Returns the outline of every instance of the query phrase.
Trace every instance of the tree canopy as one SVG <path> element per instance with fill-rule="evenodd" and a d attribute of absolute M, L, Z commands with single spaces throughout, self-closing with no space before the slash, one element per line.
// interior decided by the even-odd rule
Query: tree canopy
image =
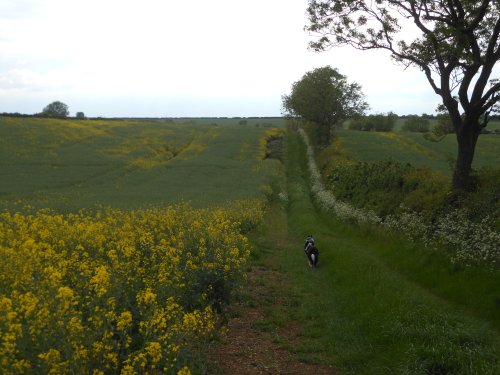
<path fill-rule="evenodd" d="M 346 77 L 330 66 L 325 66 L 306 73 L 299 81 L 293 83 L 290 95 L 283 95 L 282 99 L 283 103 L 283 112 L 285 116 L 299 117 L 314 124 L 317 130 L 318 142 L 321 145 L 328 145 L 330 141 L 332 127 L 340 123 L 345 119 L 357 115 L 362 115 L 369 105 L 364 101 L 364 96 L 361 91 L 361 86 L 356 83 L 348 83 Z"/>
<path fill-rule="evenodd" d="M 415 0 L 405 1 L 383 0 L 310 0 L 308 7 L 309 24 L 305 28 L 319 37 L 309 45 L 316 50 L 323 50 L 334 46 L 349 45 L 362 50 L 381 49 L 389 51 L 394 60 L 406 66 L 416 66 L 422 71 L 434 92 L 440 96 L 453 124 L 458 144 L 458 152 L 453 181 L 453 188 L 461 190 L 469 188 L 471 167 L 478 135 L 487 124 L 490 114 L 497 112 L 500 99 L 500 79 L 492 76 L 493 68 L 500 58 L 500 2 L 493 0 Z"/>
<path fill-rule="evenodd" d="M 46 106 L 42 111 L 42 115 L 49 117 L 64 118 L 66 118 L 69 114 L 68 106 L 65 104 L 59 101 L 54 101 Z"/>

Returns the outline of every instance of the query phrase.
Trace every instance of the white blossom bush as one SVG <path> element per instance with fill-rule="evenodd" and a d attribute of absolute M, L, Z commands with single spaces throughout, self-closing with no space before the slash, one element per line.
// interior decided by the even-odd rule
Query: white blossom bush
<path fill-rule="evenodd" d="M 278 199 L 282 208 L 284 208 L 288 207 L 289 203 L 289 197 L 287 193 L 288 192 L 283 191 L 277 194 L 278 198 Z"/>
<path fill-rule="evenodd" d="M 314 152 L 311 146 L 307 135 L 303 129 L 299 129 L 299 132 L 306 146 L 311 183 L 311 191 L 320 205 L 327 210 L 333 212 L 339 219 L 347 221 L 352 221 L 359 224 L 380 224 L 383 220 L 372 211 L 355 208 L 347 203 L 336 199 L 332 192 L 326 189 L 322 181 L 322 177 L 317 167 L 314 157 Z"/>
<path fill-rule="evenodd" d="M 492 266 L 498 266 L 500 259 L 500 233 L 492 228 L 492 219 L 487 216 L 479 223 L 471 222 L 467 219 L 467 212 L 464 210 L 454 210 L 439 218 L 438 219 L 434 236 L 436 243 L 451 246 L 454 250 L 454 255 L 452 260 L 455 262 L 476 263 L 486 263 Z"/>
<path fill-rule="evenodd" d="M 433 247 L 434 245 L 433 232 L 431 227 L 422 215 L 416 212 L 408 210 L 403 210 L 402 212 L 396 215 L 387 215 L 384 220 L 383 225 L 388 228 L 398 232 L 402 234 L 412 242 L 420 241 L 427 247 Z"/>
<path fill-rule="evenodd" d="M 485 217 L 479 224 L 468 220 L 467 210 L 455 210 L 447 213 L 437 218 L 434 223 L 430 223 L 422 214 L 409 210 L 404 210 L 400 213 L 386 216 L 383 220 L 372 211 L 356 208 L 345 202 L 336 199 L 332 192 L 326 189 L 322 181 L 322 176 L 316 165 L 313 149 L 310 144 L 307 134 L 302 128 L 298 130 L 306 146 L 311 183 L 311 192 L 320 206 L 332 213 L 341 220 L 362 224 L 370 224 L 381 225 L 391 230 L 401 233 L 412 242 L 422 242 L 426 247 L 437 250 L 445 248 L 450 249 L 452 263 L 474 264 L 481 263 L 494 268 L 500 265 L 500 233 L 494 229 L 492 217 Z"/>

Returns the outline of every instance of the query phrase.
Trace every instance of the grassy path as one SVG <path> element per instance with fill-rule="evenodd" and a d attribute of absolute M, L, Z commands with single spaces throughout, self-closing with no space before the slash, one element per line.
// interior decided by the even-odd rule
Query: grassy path
<path fill-rule="evenodd" d="M 332 373 L 375 374 L 500 374 L 500 336 L 497 324 L 498 308 L 488 320 L 455 298 L 444 298 L 445 293 L 437 286 L 424 286 L 420 279 L 410 277 L 388 257 L 388 253 L 408 252 L 408 245 L 373 231 L 348 227 L 321 213 L 315 208 L 309 194 L 303 145 L 295 134 L 288 134 L 287 186 L 290 202 L 287 212 L 275 207 L 262 231 L 254 239 L 257 249 L 254 255 L 254 268 L 266 269 L 273 276 L 261 277 L 262 290 L 258 298 L 251 292 L 247 297 L 246 308 L 255 303 L 263 314 L 249 329 L 254 332 L 268 332 L 267 338 L 287 349 L 293 356 L 288 362 L 304 363 Z M 314 234 L 320 252 L 320 266 L 316 271 L 309 268 L 301 248 L 306 234 Z M 301 373 L 277 367 L 273 371 L 256 373 Z M 499 292 L 497 284 L 494 291 L 484 291 L 489 298 Z M 446 283 L 444 272 L 440 282 Z"/>

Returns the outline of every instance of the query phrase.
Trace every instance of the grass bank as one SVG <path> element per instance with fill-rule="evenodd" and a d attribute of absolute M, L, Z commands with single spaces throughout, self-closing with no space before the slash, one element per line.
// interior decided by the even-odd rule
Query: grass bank
<path fill-rule="evenodd" d="M 372 229 L 347 226 L 317 211 L 310 197 L 304 147 L 296 135 L 292 133 L 288 135 L 287 165 L 287 185 L 289 200 L 286 215 L 276 208 L 263 234 L 257 237 L 258 248 L 255 262 L 265 260 L 283 273 L 288 281 L 281 287 L 285 302 L 268 307 L 268 328 L 274 326 L 285 326 L 292 321 L 303 327 L 300 342 L 292 348 L 303 361 L 332 364 L 343 373 L 364 374 L 408 373 L 435 374 L 494 374 L 500 372 L 499 295 L 499 275 L 471 269 L 466 270 L 452 269 L 447 262 L 399 239 L 389 237 Z M 307 265 L 302 249 L 303 240 L 309 232 L 314 235 L 321 252 L 319 269 L 312 271 Z"/>

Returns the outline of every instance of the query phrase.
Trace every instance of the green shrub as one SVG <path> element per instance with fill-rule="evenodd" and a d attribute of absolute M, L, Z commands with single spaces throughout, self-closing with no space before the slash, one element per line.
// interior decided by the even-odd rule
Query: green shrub
<path fill-rule="evenodd" d="M 401 163 L 390 160 L 385 160 L 377 163 L 359 162 L 351 164 L 340 164 L 333 168 L 332 172 L 329 177 L 328 187 L 333 190 L 335 196 L 341 200 L 347 200 L 353 203 L 356 207 L 369 209 L 374 211 L 379 215 L 385 215 L 395 211 L 399 207 L 403 200 L 403 195 L 404 175 L 412 167 L 408 164 Z"/>
<path fill-rule="evenodd" d="M 339 199 L 349 201 L 357 207 L 372 210 L 378 215 L 383 216 L 399 212 L 403 206 L 418 212 L 425 212 L 425 216 L 432 217 L 445 206 L 449 193 L 450 179 L 438 172 L 425 168 L 417 168 L 407 163 L 402 163 L 390 160 L 385 160 L 380 162 L 370 163 L 366 162 L 344 163 L 338 164 L 333 168 L 329 177 L 328 186 Z"/>
<path fill-rule="evenodd" d="M 476 185 L 476 189 L 463 198 L 462 206 L 468 209 L 469 213 L 469 219 L 477 222 L 481 221 L 484 217 L 489 216 L 496 219 L 496 228 L 500 230 L 500 169 L 488 168 L 483 168 L 475 172 Z"/>
<path fill-rule="evenodd" d="M 380 132 L 391 132 L 395 125 L 398 116 L 390 111 L 387 115 L 383 114 L 374 114 L 363 117 L 352 119 L 349 125 L 349 130 L 375 131 Z"/>
<path fill-rule="evenodd" d="M 352 119 L 348 126 L 348 129 L 351 130 L 362 131 L 363 129 L 364 123 L 364 119 L 362 118 Z"/>
<path fill-rule="evenodd" d="M 354 162 L 337 158 L 336 163 L 330 170 L 327 186 L 339 200 L 349 202 L 356 207 L 374 211 L 378 215 L 382 217 L 400 212 L 407 209 L 419 213 L 429 220 L 433 220 L 438 216 L 456 208 L 456 203 L 450 206 L 451 185 L 448 177 L 437 171 L 424 167 L 415 167 L 410 164 L 387 160 L 376 162 Z M 468 221 L 479 223 L 486 217 L 494 218 L 496 228 L 500 228 L 500 169 L 484 168 L 475 172 L 476 190 L 462 197 L 458 205 L 467 212 Z"/>
<path fill-rule="evenodd" d="M 406 119 L 404 125 L 403 123 L 402 129 L 403 131 L 414 132 L 419 132 L 424 133 L 429 131 L 429 119 L 427 118 L 416 116 L 411 116 Z"/>
<path fill-rule="evenodd" d="M 321 207 L 343 221 L 355 223 L 361 226 L 368 224 L 382 225 L 394 231 L 399 232 L 413 242 L 417 241 L 429 248 L 447 254 L 454 265 L 484 265 L 492 270 L 500 264 L 500 235 L 498 217 L 500 171 L 491 170 L 478 172 L 476 196 L 468 195 L 463 197 L 462 208 L 457 209 L 455 195 L 449 193 L 450 181 L 446 177 L 426 168 L 416 168 L 410 165 L 388 161 L 373 163 L 355 162 L 334 157 L 322 170 L 331 170 L 328 186 L 330 190 L 326 190 L 306 134 L 302 130 L 301 134 L 307 147 L 308 164 L 311 178 L 311 191 Z M 482 203 L 480 209 L 473 207 L 474 202 Z M 481 194 L 488 194 L 488 199 L 484 199 Z"/>
<path fill-rule="evenodd" d="M 404 192 L 405 196 L 402 203 L 406 207 L 412 210 L 423 213 L 429 217 L 434 217 L 436 213 L 442 209 L 446 202 L 450 192 L 450 183 L 449 178 L 438 172 L 427 168 L 413 168 L 404 175 Z"/>
<path fill-rule="evenodd" d="M 439 115 L 437 119 L 437 124 L 435 128 L 435 132 L 436 131 L 443 134 L 453 134 L 455 131 L 449 115 L 445 114 L 446 115 Z"/>

